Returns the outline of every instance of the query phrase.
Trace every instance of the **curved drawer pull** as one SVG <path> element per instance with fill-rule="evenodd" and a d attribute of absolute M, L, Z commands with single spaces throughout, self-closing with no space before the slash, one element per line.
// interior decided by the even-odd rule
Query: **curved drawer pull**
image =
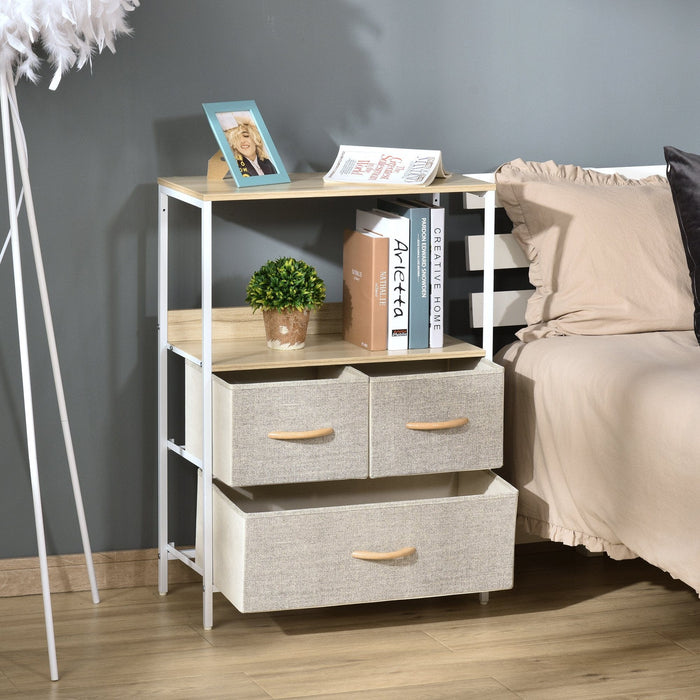
<path fill-rule="evenodd" d="M 371 561 L 389 560 L 398 559 L 410 556 L 416 552 L 416 547 L 410 546 L 391 552 L 353 551 L 352 556 L 353 558 Z"/>
<path fill-rule="evenodd" d="M 304 431 L 275 431 L 268 433 L 268 438 L 278 440 L 302 440 L 323 437 L 333 434 L 335 430 L 331 427 L 327 427 L 314 430 Z"/>
<path fill-rule="evenodd" d="M 461 417 L 453 419 L 439 422 L 410 422 L 406 423 L 406 428 L 410 430 L 422 430 L 426 431 L 435 430 L 441 430 L 464 426 L 469 422 L 469 419 L 465 417 Z"/>

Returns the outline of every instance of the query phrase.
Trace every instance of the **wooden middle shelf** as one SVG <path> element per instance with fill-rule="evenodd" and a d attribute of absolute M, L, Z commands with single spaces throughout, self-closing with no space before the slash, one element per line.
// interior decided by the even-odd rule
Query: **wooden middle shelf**
<path fill-rule="evenodd" d="M 263 319 L 260 311 L 254 314 L 249 307 L 216 308 L 212 310 L 212 372 L 290 367 L 357 364 L 414 360 L 433 360 L 470 357 L 483 357 L 485 353 L 481 348 L 445 335 L 443 347 L 402 351 L 369 351 L 342 340 L 342 303 L 326 303 L 319 311 L 312 313 L 305 348 L 291 351 L 272 350 L 266 347 Z M 202 356 L 201 309 L 168 311 L 168 343 L 175 351 L 200 361 Z"/>

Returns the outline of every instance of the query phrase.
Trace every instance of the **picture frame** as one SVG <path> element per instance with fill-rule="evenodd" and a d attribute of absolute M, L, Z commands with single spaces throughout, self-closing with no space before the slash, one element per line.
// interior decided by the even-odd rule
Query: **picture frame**
<path fill-rule="evenodd" d="M 256 186 L 291 182 L 255 101 L 254 100 L 203 103 L 203 108 L 232 178 L 238 187 Z"/>

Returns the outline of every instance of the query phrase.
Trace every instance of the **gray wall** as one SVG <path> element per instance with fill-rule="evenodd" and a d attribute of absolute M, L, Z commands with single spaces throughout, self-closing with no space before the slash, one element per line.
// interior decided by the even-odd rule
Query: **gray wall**
<path fill-rule="evenodd" d="M 448 170 L 474 172 L 489 170 L 512 158 L 547 159 L 593 165 L 661 163 L 663 144 L 700 150 L 699 46 L 700 6 L 695 0 L 530 0 L 435 0 L 429 3 L 412 0 L 263 0 L 245 3 L 232 0 L 147 0 L 130 16 L 135 35 L 118 40 L 117 53 L 95 56 L 92 68 L 66 75 L 56 93 L 48 92 L 49 67 L 40 86 L 22 82 L 17 89 L 30 151 L 30 167 L 72 427 L 94 551 L 155 546 L 156 537 L 156 177 L 202 173 L 216 147 L 201 108 L 201 102 L 256 99 L 288 171 L 327 169 L 340 142 L 442 148 Z M 238 305 L 251 270 L 271 255 L 303 254 L 328 281 L 330 301 L 340 299 L 338 233 L 352 218 L 351 204 L 299 202 L 221 209 L 216 219 L 215 303 Z M 10 256 L 0 265 L 0 558 L 36 554 L 25 446 Z M 47 538 L 51 553 L 80 550 L 28 244 L 23 251 Z M 194 214 L 176 207 L 172 255 L 180 276 L 171 289 L 173 305 L 197 305 L 197 266 L 197 222 Z M 473 223 L 452 200 L 449 288 L 450 332 L 469 336 L 464 310 L 472 280 L 461 270 L 461 237 Z M 179 540 L 190 540 L 191 509 L 185 496 L 191 473 L 175 463 L 173 510 L 183 515 L 185 525 L 174 529 Z"/>

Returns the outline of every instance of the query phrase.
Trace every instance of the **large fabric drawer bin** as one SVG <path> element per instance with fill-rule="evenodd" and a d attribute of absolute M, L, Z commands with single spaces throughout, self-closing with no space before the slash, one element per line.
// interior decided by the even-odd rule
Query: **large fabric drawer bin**
<path fill-rule="evenodd" d="M 223 373 L 212 376 L 213 474 L 224 483 L 232 485 L 270 484 L 357 478 L 367 478 L 368 424 L 368 378 L 353 367 L 316 367 Z M 197 457 L 201 457 L 202 418 L 201 367 L 187 361 L 185 388 L 186 399 L 185 448 Z M 309 438 L 307 434 L 330 430 L 329 434 Z"/>
<path fill-rule="evenodd" d="M 360 368 L 370 376 L 370 445 L 369 474 L 374 477 L 498 468 L 502 466 L 503 390 L 503 369 L 486 359 L 471 359 L 364 366 Z"/>
<path fill-rule="evenodd" d="M 490 471 L 356 482 L 337 482 L 285 487 L 266 487 L 236 490 L 221 484 L 215 485 L 213 497 L 213 561 L 215 586 L 243 613 L 492 591 L 511 587 L 517 491 Z M 396 557 L 376 560 L 354 557 L 354 553 L 363 557 L 375 555 Z M 201 547 L 201 521 L 196 546 Z"/>

